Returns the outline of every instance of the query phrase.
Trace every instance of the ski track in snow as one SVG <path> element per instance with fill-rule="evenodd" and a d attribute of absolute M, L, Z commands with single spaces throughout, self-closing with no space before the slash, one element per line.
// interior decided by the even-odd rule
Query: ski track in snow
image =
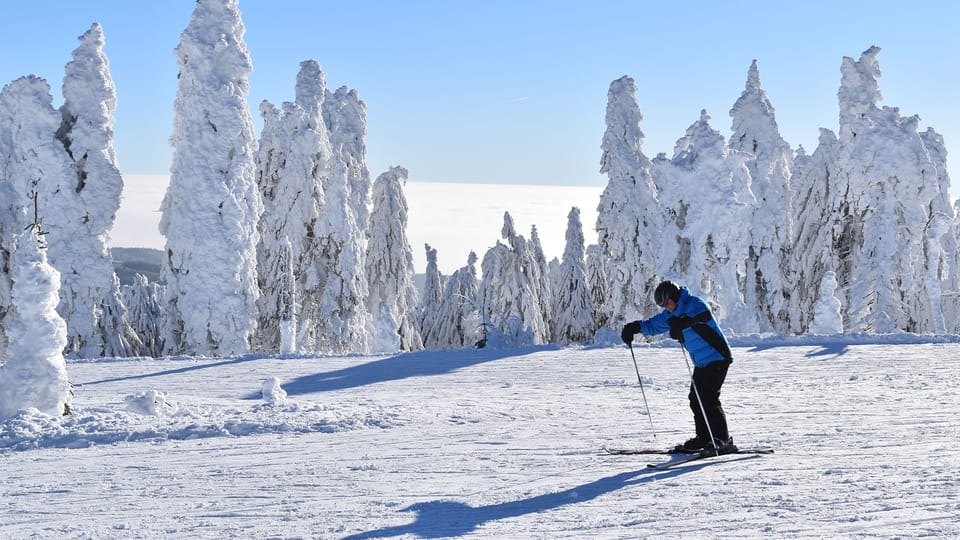
<path fill-rule="evenodd" d="M 960 343 L 758 342 L 754 346 L 738 341 L 723 398 L 734 438 L 742 446 L 771 445 L 777 453 L 765 456 L 729 456 L 658 471 L 645 466 L 665 456 L 608 456 L 602 446 L 667 447 L 690 436 L 693 426 L 686 400 L 688 375 L 680 350 L 674 345 L 634 345 L 656 434 L 650 431 L 630 354 L 625 348 L 534 348 L 506 351 L 434 351 L 392 356 L 118 359 L 70 361 L 74 415 L 61 421 L 25 413 L 0 425 L 0 453 L 4 473 L 0 488 L 0 538 L 446 538 L 868 537 L 960 537 Z M 133 412 L 124 399 L 154 389 L 165 397 L 153 416 Z M 262 382 L 276 375 L 289 395 L 285 402 L 271 407 L 259 397 Z"/>

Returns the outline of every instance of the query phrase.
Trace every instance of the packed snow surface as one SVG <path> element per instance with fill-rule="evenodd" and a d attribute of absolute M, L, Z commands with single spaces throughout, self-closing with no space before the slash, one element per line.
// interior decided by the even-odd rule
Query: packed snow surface
<path fill-rule="evenodd" d="M 611 456 L 600 451 L 605 446 L 665 448 L 693 434 L 687 399 L 688 375 L 681 350 L 673 342 L 633 345 L 651 415 L 647 418 L 629 349 L 624 346 L 435 351 L 387 356 L 106 359 L 67 361 L 74 388 L 73 415 L 60 420 L 26 411 L 0 425 L 0 538 L 525 538 L 960 537 L 960 342 L 875 337 L 733 339 L 735 359 L 722 394 L 732 433 L 740 446 L 770 445 L 775 455 L 721 457 L 658 472 L 645 466 L 663 456 Z"/>

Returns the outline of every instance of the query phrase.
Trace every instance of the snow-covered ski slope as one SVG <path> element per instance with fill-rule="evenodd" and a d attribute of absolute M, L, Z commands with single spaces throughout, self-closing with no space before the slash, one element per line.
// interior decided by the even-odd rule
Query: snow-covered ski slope
<path fill-rule="evenodd" d="M 81 360 L 67 363 L 74 389 L 74 415 L 60 422 L 27 413 L 0 425 L 0 538 L 662 538 L 959 537 L 960 528 L 960 344 L 874 338 L 837 340 L 734 340 L 736 357 L 722 395 L 733 435 L 741 446 L 774 446 L 774 455 L 721 457 L 658 472 L 645 465 L 663 456 L 611 456 L 601 450 L 603 446 L 667 447 L 688 437 L 693 429 L 687 402 L 688 375 L 680 349 L 674 344 L 634 345 L 656 434 L 651 433 L 630 355 L 626 347 L 438 351 L 382 357 L 268 357 Z M 287 400 L 271 405 L 261 397 L 261 385 L 275 376 L 281 381 Z"/>

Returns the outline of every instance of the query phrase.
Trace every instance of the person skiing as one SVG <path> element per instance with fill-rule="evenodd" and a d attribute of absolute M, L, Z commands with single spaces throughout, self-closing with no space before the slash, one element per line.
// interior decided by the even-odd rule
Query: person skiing
<path fill-rule="evenodd" d="M 693 412 L 696 436 L 673 448 L 670 453 L 683 453 L 726 454 L 738 451 L 729 433 L 725 415 L 720 400 L 721 388 L 732 360 L 730 348 L 724 335 L 714 320 L 707 304 L 700 298 L 690 293 L 686 287 L 681 287 L 671 281 L 663 281 L 655 288 L 654 297 L 656 304 L 664 310 L 649 319 L 630 322 L 623 327 L 621 336 L 625 344 L 632 344 L 633 336 L 638 333 L 650 336 L 669 332 L 670 337 L 679 341 L 689 353 L 694 365 L 689 396 L 690 406 Z"/>

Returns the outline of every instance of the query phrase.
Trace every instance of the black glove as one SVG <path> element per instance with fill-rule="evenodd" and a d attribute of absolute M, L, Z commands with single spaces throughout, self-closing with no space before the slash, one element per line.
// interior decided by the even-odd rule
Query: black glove
<path fill-rule="evenodd" d="M 690 326 L 693 321 L 687 315 L 676 317 L 670 317 L 667 321 L 670 327 L 669 336 L 683 343 L 684 340 L 682 331 Z"/>
<path fill-rule="evenodd" d="M 641 326 L 639 322 L 635 321 L 629 323 L 624 326 L 620 336 L 625 344 L 631 344 L 633 340 L 634 335 L 641 332 Z"/>

